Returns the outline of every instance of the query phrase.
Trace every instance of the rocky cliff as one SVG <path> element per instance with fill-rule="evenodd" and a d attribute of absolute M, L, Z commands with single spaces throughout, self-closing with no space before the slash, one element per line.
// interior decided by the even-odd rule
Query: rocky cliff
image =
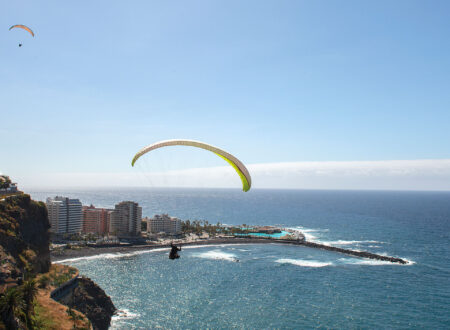
<path fill-rule="evenodd" d="M 88 317 L 93 326 L 94 330 L 101 330 L 108 329 L 110 325 L 112 315 L 115 313 L 116 309 L 109 296 L 107 296 L 105 292 L 89 278 L 82 277 L 78 279 L 78 284 L 69 295 L 60 300 L 60 302 L 68 306 L 81 312 Z"/>
<path fill-rule="evenodd" d="M 13 196 L 0 200 L 0 329 L 11 328 L 29 329 L 41 327 L 34 324 L 39 317 L 28 310 L 26 314 L 17 312 L 18 307 L 13 308 L 11 304 L 24 298 L 24 288 L 28 282 L 23 282 L 40 273 L 47 273 L 39 276 L 50 278 L 57 273 L 49 272 L 51 264 L 49 247 L 50 241 L 50 226 L 46 207 L 44 203 L 33 201 L 28 194 L 18 194 Z M 69 303 L 61 302 L 85 314 L 90 321 L 94 329 L 107 329 L 115 310 L 111 300 L 102 289 L 88 278 L 78 279 L 78 285 L 67 295 L 71 298 Z M 55 302 L 44 289 L 40 289 L 37 296 L 42 296 L 38 307 L 40 316 L 45 315 L 44 321 L 54 325 L 51 329 L 55 328 L 59 329 L 66 328 L 62 325 L 68 323 L 71 327 L 73 322 L 69 321 L 64 324 L 63 320 L 71 318 L 64 307 L 61 313 L 61 305 Z M 46 303 L 47 300 L 53 303 Z"/>
<path fill-rule="evenodd" d="M 50 266 L 49 235 L 49 224 L 46 207 L 44 203 L 31 200 L 30 195 L 22 194 L 6 198 L 6 199 L 0 202 L 0 293 L 4 291 L 6 287 L 13 286 L 20 284 L 27 275 L 31 275 L 48 271 Z"/>

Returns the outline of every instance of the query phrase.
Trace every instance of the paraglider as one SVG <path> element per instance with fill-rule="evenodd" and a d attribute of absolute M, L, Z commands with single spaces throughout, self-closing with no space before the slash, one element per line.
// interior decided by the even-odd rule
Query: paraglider
<path fill-rule="evenodd" d="M 181 251 L 181 247 L 179 248 L 175 245 L 172 243 L 171 244 L 171 250 L 169 254 L 169 259 L 173 260 L 176 259 L 180 258 L 179 253 L 178 255 L 178 251 Z"/>
<path fill-rule="evenodd" d="M 211 145 L 202 142 L 191 140 L 168 140 L 155 143 L 141 149 L 134 157 L 132 161 L 132 166 L 134 166 L 135 162 L 143 155 L 151 151 L 162 147 L 171 146 L 190 146 L 208 150 L 214 153 L 229 163 L 235 170 L 238 174 L 242 182 L 243 186 L 243 191 L 247 192 L 251 187 L 251 178 L 248 170 L 242 162 L 232 155 L 223 150 Z"/>
<path fill-rule="evenodd" d="M 22 29 L 30 33 L 33 38 L 35 36 L 33 31 L 28 27 L 27 26 L 18 24 L 19 25 L 14 25 L 9 28 L 10 32 L 13 29 L 18 28 Z M 19 43 L 19 47 L 22 47 L 22 43 Z"/>

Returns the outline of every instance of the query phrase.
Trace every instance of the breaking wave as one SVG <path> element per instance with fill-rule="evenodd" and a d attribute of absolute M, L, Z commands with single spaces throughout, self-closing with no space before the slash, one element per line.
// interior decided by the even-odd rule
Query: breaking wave
<path fill-rule="evenodd" d="M 64 263 L 82 261 L 88 260 L 103 259 L 115 259 L 124 257 L 128 257 L 143 254 L 163 251 L 167 251 L 171 248 L 159 248 L 155 249 L 139 251 L 135 251 L 126 253 L 121 252 L 115 253 L 106 253 L 90 256 L 85 256 L 73 258 L 64 259 L 62 260 L 52 262 L 54 263 Z"/>
<path fill-rule="evenodd" d="M 334 264 L 330 262 L 322 262 L 314 260 L 293 259 L 279 259 L 275 261 L 275 262 L 283 264 L 292 264 L 297 266 L 306 267 L 310 267 L 317 268 L 322 267 L 331 266 Z"/>
<path fill-rule="evenodd" d="M 339 262 L 343 264 L 353 265 L 357 265 L 378 266 L 383 266 L 387 265 L 398 266 L 405 266 L 399 263 L 395 263 L 388 261 L 378 260 L 372 259 L 368 259 L 348 258 L 341 258 L 340 257 Z M 415 264 L 415 262 L 405 259 L 408 263 L 405 265 L 410 265 Z"/>
<path fill-rule="evenodd" d="M 213 250 L 211 251 L 206 251 L 208 252 L 194 254 L 194 256 L 207 259 L 219 260 L 223 260 L 236 262 L 238 260 L 234 254 L 228 253 L 218 250 Z"/>
<path fill-rule="evenodd" d="M 377 241 L 373 240 L 336 240 L 334 241 L 322 241 L 321 244 L 332 246 L 337 245 L 341 246 L 342 245 L 351 245 L 370 244 L 383 244 L 384 242 Z"/>
<path fill-rule="evenodd" d="M 121 310 L 117 310 L 115 314 L 115 315 L 112 316 L 111 321 L 111 328 L 122 328 L 125 324 L 129 323 L 125 321 L 140 317 L 140 314 L 131 312 L 127 309 L 123 309 Z"/>
<path fill-rule="evenodd" d="M 90 260 L 101 259 L 114 259 L 150 253 L 154 252 L 169 251 L 171 248 L 156 248 L 152 249 L 129 252 L 105 253 L 96 255 L 88 256 L 84 256 L 72 258 L 63 259 L 61 260 L 55 261 L 52 263 L 65 263 Z M 200 245 L 196 245 L 182 246 L 183 250 L 186 249 L 209 248 L 210 247 L 225 247 L 229 246 L 246 245 L 241 243 L 235 244 L 222 244 Z"/>

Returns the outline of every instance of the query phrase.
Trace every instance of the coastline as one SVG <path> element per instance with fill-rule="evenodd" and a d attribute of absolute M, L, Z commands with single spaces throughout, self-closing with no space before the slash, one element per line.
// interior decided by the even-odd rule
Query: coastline
<path fill-rule="evenodd" d="M 102 246 L 94 247 L 90 246 L 74 249 L 69 249 L 61 251 L 51 251 L 51 259 L 52 263 L 56 263 L 66 259 L 94 256 L 103 254 L 116 253 L 125 253 L 137 251 L 151 250 L 163 248 L 170 248 L 170 243 L 166 243 L 162 244 L 151 244 L 139 245 L 117 246 Z M 285 243 L 299 245 L 300 243 L 293 241 L 285 241 L 261 238 L 239 238 L 216 238 L 204 239 L 182 242 L 176 242 L 174 243 L 182 247 L 186 246 L 211 245 L 234 244 L 256 244 Z"/>
<path fill-rule="evenodd" d="M 186 246 L 236 244 L 285 244 L 302 246 L 330 251 L 350 255 L 354 257 L 379 260 L 406 265 L 408 261 L 403 259 L 389 256 L 385 256 L 363 251 L 358 251 L 346 249 L 300 240 L 291 240 L 275 239 L 259 238 L 239 237 L 227 238 L 223 237 L 221 238 L 214 238 L 183 242 L 176 242 L 177 245 Z M 60 251 L 51 251 L 51 259 L 52 263 L 57 263 L 65 260 L 113 253 L 116 254 L 150 250 L 165 248 L 170 248 L 170 244 L 165 243 L 163 244 L 155 244 L 122 246 L 90 247 L 86 247 L 75 249 L 71 249 Z"/>

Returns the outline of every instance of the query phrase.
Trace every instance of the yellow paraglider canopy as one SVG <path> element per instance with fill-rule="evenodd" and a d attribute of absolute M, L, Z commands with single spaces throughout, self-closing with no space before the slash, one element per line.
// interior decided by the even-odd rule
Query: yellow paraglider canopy
<path fill-rule="evenodd" d="M 135 162 L 143 155 L 151 151 L 162 147 L 171 146 L 190 146 L 199 148 L 211 151 L 225 160 L 233 167 L 240 177 L 243 185 L 243 191 L 248 191 L 251 187 L 251 178 L 248 170 L 242 162 L 232 155 L 221 149 L 211 145 L 202 142 L 191 140 L 167 140 L 155 143 L 141 149 L 134 157 L 132 161 L 132 166 L 134 166 Z"/>

